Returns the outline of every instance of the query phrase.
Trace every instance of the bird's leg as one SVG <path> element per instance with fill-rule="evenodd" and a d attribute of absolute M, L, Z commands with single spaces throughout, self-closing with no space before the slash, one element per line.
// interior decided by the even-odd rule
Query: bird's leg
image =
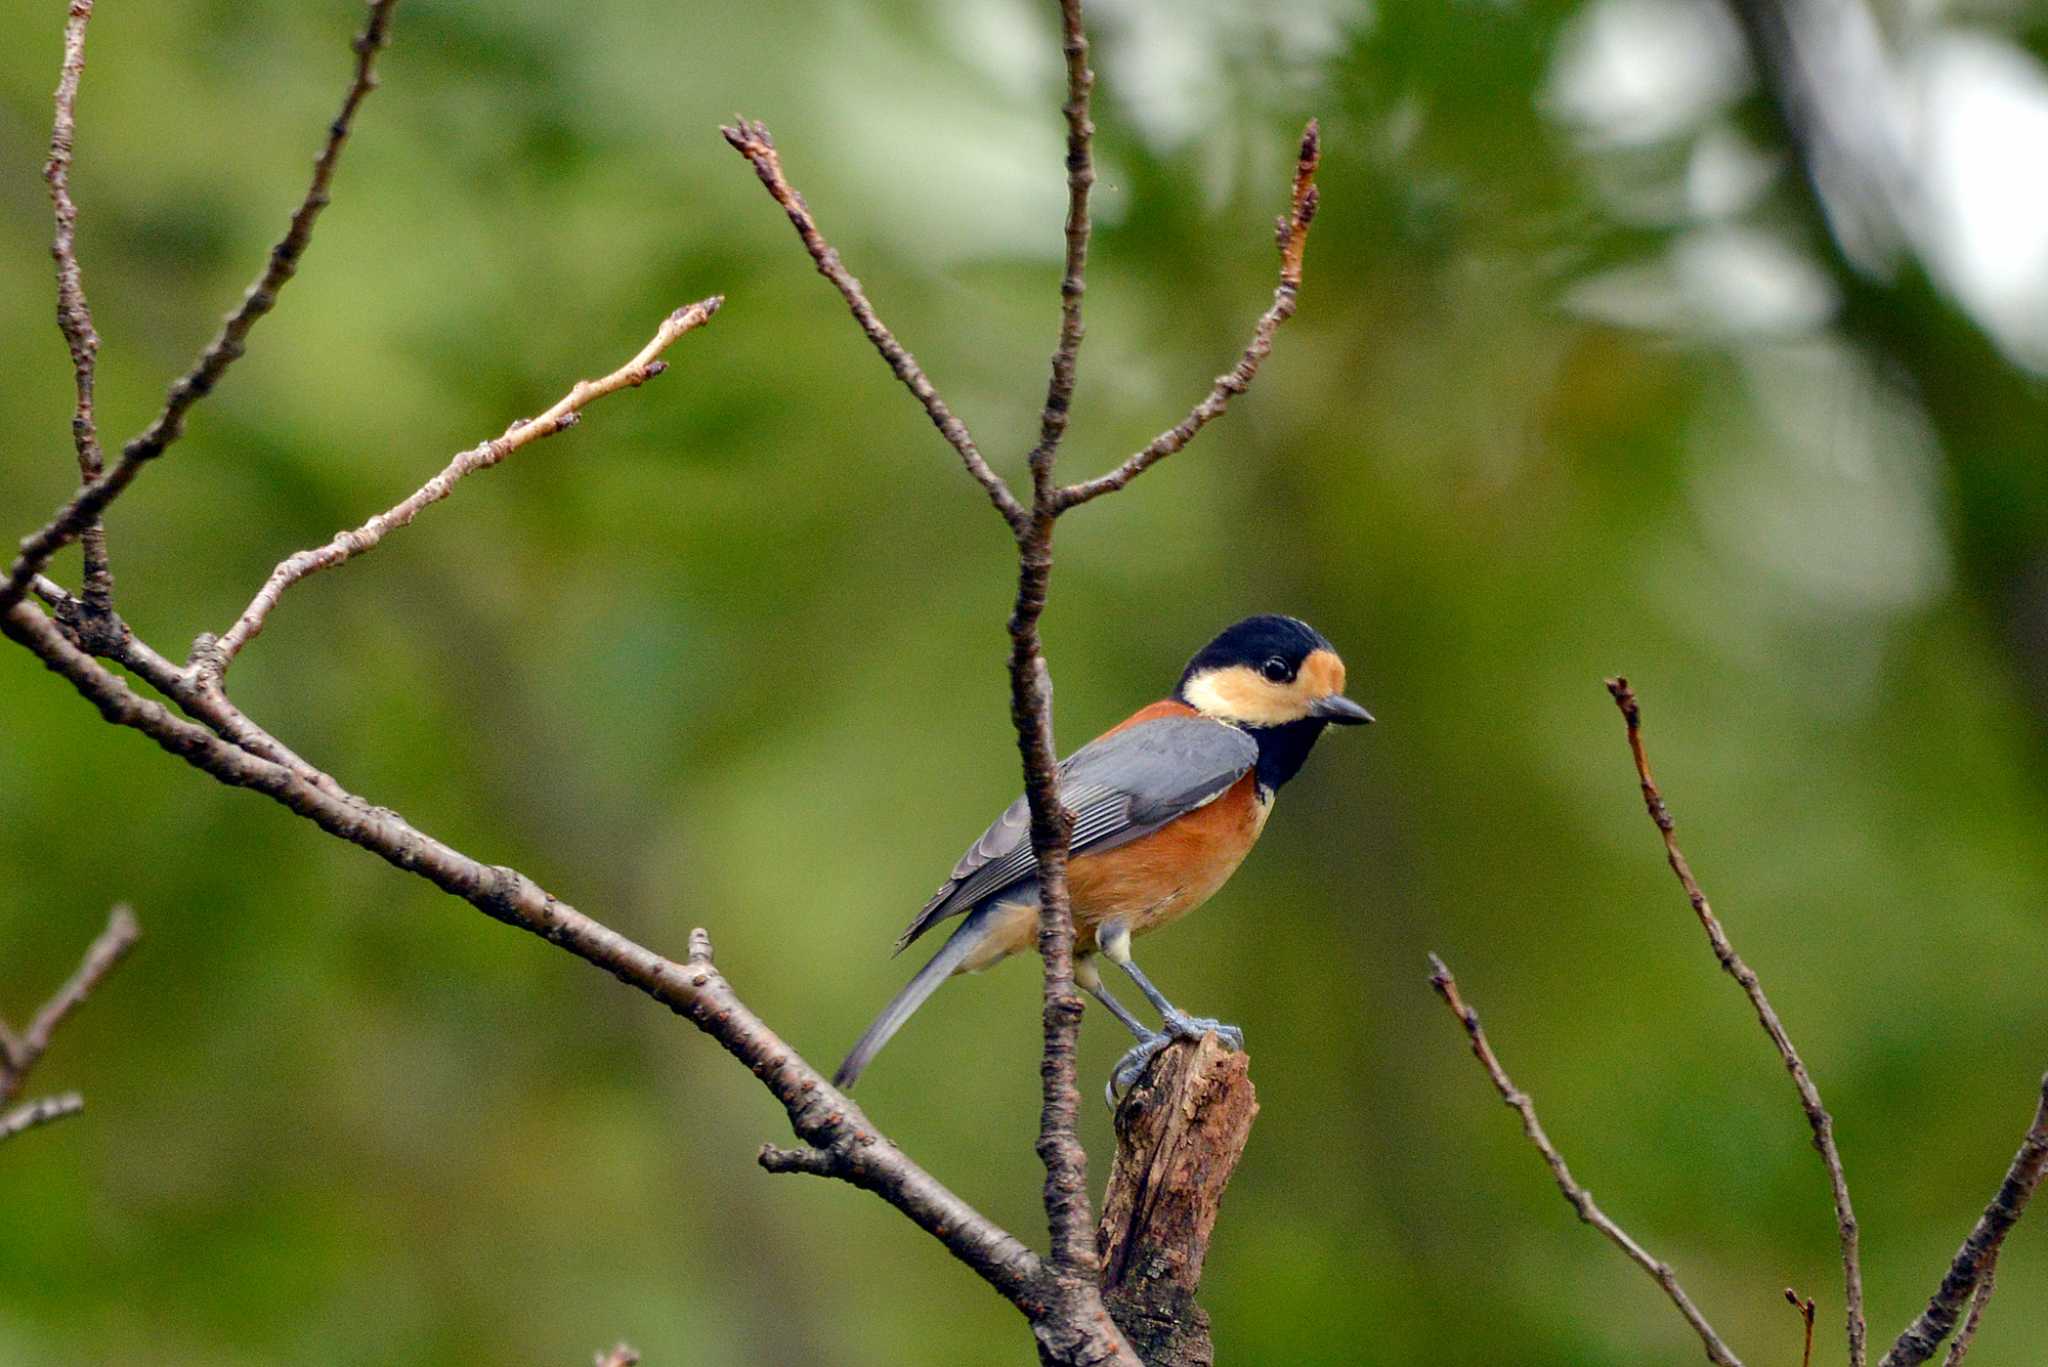
<path fill-rule="evenodd" d="M 1119 1091 L 1134 1084 L 1152 1058 L 1176 1039 L 1197 1040 L 1212 1032 L 1230 1049 L 1243 1049 L 1243 1034 L 1239 1028 L 1214 1019 L 1191 1016 L 1174 1006 L 1137 966 L 1130 955 L 1130 935 L 1127 925 L 1118 919 L 1099 926 L 1097 937 L 1102 953 L 1125 971 L 1161 1016 L 1164 1029 L 1156 1033 L 1142 1028 L 1119 1005 L 1113 1008 L 1140 1041 L 1119 1060 L 1110 1077 L 1107 1094 L 1113 1109 Z M 1102 1000 L 1108 1001 L 1104 991 L 1093 989 Z"/>
<path fill-rule="evenodd" d="M 1125 959 L 1120 965 L 1132 978 L 1146 997 L 1161 1014 L 1166 1034 L 1175 1039 L 1199 1040 L 1204 1034 L 1213 1033 L 1232 1050 L 1243 1049 L 1243 1034 L 1240 1028 L 1212 1018 L 1191 1016 L 1179 1010 L 1156 988 L 1134 962 Z"/>
<path fill-rule="evenodd" d="M 1137 1068 L 1141 1071 L 1145 1061 L 1172 1039 L 1171 1035 L 1151 1030 L 1114 996 L 1103 982 L 1093 955 L 1076 960 L 1074 974 L 1076 982 L 1092 995 L 1133 1034 L 1139 1043 L 1119 1064 L 1105 1086 L 1105 1101 L 1113 1111 L 1118 1101 L 1118 1080 L 1123 1077 L 1125 1067 L 1135 1055 L 1138 1059 Z"/>
<path fill-rule="evenodd" d="M 1076 982 L 1093 996 L 1141 1042 L 1155 1034 L 1112 994 L 1102 980 L 1092 955 L 1075 960 L 1074 975 Z"/>

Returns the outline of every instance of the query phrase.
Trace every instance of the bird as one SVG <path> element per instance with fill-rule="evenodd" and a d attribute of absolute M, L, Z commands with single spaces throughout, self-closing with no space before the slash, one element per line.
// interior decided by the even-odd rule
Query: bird
<path fill-rule="evenodd" d="M 1229 1049 L 1243 1049 L 1241 1028 L 1180 1011 L 1132 959 L 1132 938 L 1171 923 L 1207 902 L 1235 872 L 1262 832 L 1278 791 L 1299 772 L 1326 726 L 1369 724 L 1374 716 L 1345 694 L 1347 667 L 1326 638 L 1298 618 L 1263 613 L 1231 624 L 1191 658 L 1170 697 L 1148 704 L 1059 763 L 1059 798 L 1072 819 L 1068 881 L 1075 932 L 1074 980 L 1132 1033 L 1137 1042 L 1114 1067 L 1104 1092 L 1112 1108 L 1154 1055 L 1173 1041 L 1214 1033 Z M 987 828 L 897 940 L 897 954 L 942 921 L 959 915 L 962 923 L 862 1034 L 835 1074 L 835 1086 L 849 1091 L 882 1048 L 945 981 L 1036 947 L 1040 889 L 1027 800 L 1021 796 Z M 1098 956 L 1121 968 L 1161 1017 L 1162 1029 L 1152 1030 L 1118 1000 L 1102 979 Z"/>

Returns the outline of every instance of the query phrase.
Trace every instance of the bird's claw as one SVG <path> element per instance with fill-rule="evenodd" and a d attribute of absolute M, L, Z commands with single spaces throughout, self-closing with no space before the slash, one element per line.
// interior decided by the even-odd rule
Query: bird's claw
<path fill-rule="evenodd" d="M 1106 1101 L 1113 1111 L 1117 1108 L 1121 1094 L 1137 1082 L 1153 1058 L 1170 1044 L 1179 1040 L 1198 1041 L 1206 1035 L 1213 1034 L 1229 1049 L 1241 1052 L 1244 1046 L 1244 1037 L 1241 1028 L 1210 1018 L 1193 1017 L 1175 1011 L 1164 1018 L 1164 1030 L 1146 1036 L 1122 1056 L 1112 1071 L 1105 1088 Z"/>
<path fill-rule="evenodd" d="M 1129 1089 L 1141 1076 L 1153 1057 L 1174 1041 L 1175 1036 L 1165 1031 L 1147 1035 L 1123 1055 L 1113 1069 L 1106 1085 L 1105 1094 L 1107 1103 L 1113 1112 L 1118 1106 L 1121 1092 Z"/>
<path fill-rule="evenodd" d="M 1194 1017 L 1176 1012 L 1165 1019 L 1166 1033 L 1173 1038 L 1198 1041 L 1206 1034 L 1214 1034 L 1231 1051 L 1242 1051 L 1244 1047 L 1244 1035 L 1239 1027 L 1211 1018 Z"/>

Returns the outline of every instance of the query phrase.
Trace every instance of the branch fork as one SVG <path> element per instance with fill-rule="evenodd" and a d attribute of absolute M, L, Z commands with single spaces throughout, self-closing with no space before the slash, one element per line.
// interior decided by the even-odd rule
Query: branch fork
<path fill-rule="evenodd" d="M 83 1003 L 129 952 L 141 935 L 139 925 L 127 905 L 116 905 L 110 913 L 107 926 L 89 947 L 76 971 L 36 1013 L 26 1028 L 18 1033 L 0 1020 L 0 1108 L 14 1101 L 25 1087 L 29 1075 L 47 1050 L 58 1027 Z M 0 1114 L 0 1141 L 83 1110 L 85 1102 L 77 1092 L 68 1092 L 36 1100 Z"/>

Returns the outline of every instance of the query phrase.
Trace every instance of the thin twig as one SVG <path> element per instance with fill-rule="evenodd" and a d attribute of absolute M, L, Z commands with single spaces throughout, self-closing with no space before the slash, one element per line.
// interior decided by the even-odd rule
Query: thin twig
<path fill-rule="evenodd" d="M 1584 1223 L 1592 1225 L 1654 1279 L 1702 1341 L 1708 1360 L 1723 1367 L 1741 1367 L 1740 1361 L 1716 1333 L 1681 1286 L 1670 1266 L 1649 1253 L 1596 1205 L 1590 1193 L 1575 1182 L 1564 1160 L 1543 1130 L 1530 1097 L 1516 1088 L 1498 1060 L 1482 1030 L 1477 1012 L 1462 1001 L 1454 978 L 1441 959 L 1432 953 L 1430 984 L 1464 1027 L 1473 1052 L 1505 1103 L 1520 1113 L 1525 1136 L 1548 1165 L 1559 1188 Z"/>
<path fill-rule="evenodd" d="M 983 487 L 994 506 L 1016 534 L 1023 535 L 1029 516 L 1012 491 L 987 463 L 964 423 L 954 414 L 913 357 L 880 320 L 855 277 L 844 267 L 838 253 L 820 232 L 801 194 L 785 179 L 773 140 L 765 124 L 741 118 L 733 125 L 720 128 L 724 137 L 752 166 L 764 186 L 785 211 L 819 270 L 838 290 L 860 327 L 899 379 L 921 403 L 931 421 L 957 453 L 968 472 Z"/>
<path fill-rule="evenodd" d="M 329 189 L 358 107 L 376 83 L 374 60 L 386 41 L 395 0 L 370 0 L 365 30 L 353 41 L 356 62 L 351 83 L 316 161 L 311 182 L 284 235 L 271 250 L 266 267 L 192 367 L 170 386 L 163 408 L 144 431 L 125 445 L 120 459 L 98 476 L 89 479 L 42 528 L 24 539 L 0 591 L 0 613 L 11 609 L 28 591 L 31 582 L 57 552 L 81 536 L 136 477 L 141 468 L 179 439 L 188 410 L 211 390 L 228 367 L 245 351 L 246 339 L 256 322 L 274 307 L 279 292 L 296 271 L 320 212 L 329 203 Z"/>
<path fill-rule="evenodd" d="M 0 1141 L 4 1141 L 26 1131 L 65 1117 L 81 1113 L 85 1107 L 82 1096 L 74 1091 L 37 1099 L 0 1115 Z"/>
<path fill-rule="evenodd" d="M 1092 156 L 1093 125 L 1090 119 L 1090 102 L 1094 76 L 1088 65 L 1089 50 L 1080 0 L 1061 0 L 1063 51 L 1066 65 L 1067 93 L 1062 109 L 1068 128 L 1066 160 L 1069 200 L 1065 223 L 1066 257 L 1061 287 L 1062 315 L 1041 422 L 1040 437 L 1028 460 L 1034 483 L 1034 502 L 1044 503 L 1053 485 L 1053 469 L 1057 451 L 1066 430 L 1076 381 L 1076 360 L 1085 332 L 1082 313 L 1087 256 L 1091 230 L 1087 201 L 1095 178 Z"/>
<path fill-rule="evenodd" d="M 57 1029 L 89 996 L 139 939 L 140 929 L 128 907 L 119 904 L 112 909 L 107 926 L 88 949 L 75 972 L 37 1012 L 26 1029 L 18 1034 L 0 1021 L 0 1107 L 19 1096 L 31 1072 L 48 1048 Z M 84 1104 L 81 1095 L 71 1092 L 37 1099 L 0 1116 L 0 1142 L 27 1130 L 82 1111 Z"/>
<path fill-rule="evenodd" d="M 1303 259 L 1308 235 L 1320 199 L 1313 180 L 1320 157 L 1319 122 L 1311 120 L 1304 130 L 1300 144 L 1289 213 L 1276 220 L 1276 240 L 1281 259 L 1280 279 L 1271 305 L 1259 319 L 1250 342 L 1232 369 L 1217 377 L 1207 395 L 1181 420 L 1109 473 L 1062 488 L 1056 497 L 1061 512 L 1122 488 L 1153 465 L 1183 449 L 1210 422 L 1225 413 L 1232 399 L 1249 388 L 1271 348 L 1277 329 L 1295 313 L 1302 279 Z"/>
<path fill-rule="evenodd" d="M 1814 1333 L 1816 1302 L 1811 1298 L 1801 1298 L 1793 1288 L 1788 1287 L 1783 1291 L 1787 1301 L 1802 1318 L 1804 1333 L 1801 1367 L 1811 1367 Z"/>
<path fill-rule="evenodd" d="M 140 938 L 140 927 L 126 904 L 113 907 L 106 927 L 90 946 L 77 969 L 35 1015 L 26 1029 L 17 1035 L 10 1031 L 0 1032 L 0 1105 L 14 1099 L 21 1091 L 31 1070 L 49 1047 L 56 1030 L 70 1013 L 78 1008 Z"/>
<path fill-rule="evenodd" d="M 671 312 L 645 346 L 627 363 L 600 379 L 578 381 L 569 392 L 539 416 L 513 424 L 503 435 L 458 454 L 443 470 L 401 502 L 354 529 L 340 533 L 320 547 L 302 550 L 280 562 L 240 617 L 217 640 L 203 641 L 193 652 L 199 682 L 218 686 L 232 660 L 262 629 L 286 590 L 306 576 L 337 566 L 376 547 L 390 531 L 410 524 L 424 508 L 448 496 L 463 477 L 498 463 L 522 447 L 577 424 L 581 410 L 591 402 L 624 388 L 639 386 L 668 368 L 660 357 L 677 339 L 708 322 L 723 304 L 723 296 L 714 296 Z"/>
<path fill-rule="evenodd" d="M 1834 1137 L 1832 1120 L 1815 1085 L 1755 974 L 1734 950 L 1675 839 L 1675 823 L 1655 783 L 1642 739 L 1640 706 L 1626 678 L 1616 677 L 1605 682 L 1626 723 L 1627 737 L 1648 814 L 1660 832 L 1670 866 L 1680 882 L 1721 966 L 1743 989 L 1793 1081 L 1828 1178 L 1835 1211 L 1844 1272 L 1849 1367 L 1864 1367 L 1866 1332 L 1858 1228 L 1843 1167 Z"/>
<path fill-rule="evenodd" d="M 321 212 L 330 202 L 330 187 L 358 107 L 377 84 L 375 60 L 386 42 L 396 0 L 370 0 L 365 28 L 351 43 L 356 59 L 352 81 L 314 165 L 314 171 L 304 197 L 292 215 L 286 233 L 272 249 L 265 269 L 247 290 L 242 301 L 190 369 L 170 386 L 163 408 L 147 428 L 124 447 L 123 462 L 150 460 L 180 438 L 188 409 L 210 392 L 228 367 L 243 354 L 247 336 L 257 322 L 275 306 L 279 292 L 294 275 Z"/>
<path fill-rule="evenodd" d="M 1957 1322 L 1963 1308 L 1993 1266 L 2006 1235 L 2021 1216 L 2048 1169 L 2048 1076 L 2043 1076 L 2040 1101 L 2032 1123 L 1999 1188 L 1964 1241 L 1929 1304 L 1900 1335 L 1878 1367 L 1911 1367 L 1929 1359 Z"/>
<path fill-rule="evenodd" d="M 1983 1274 L 1973 1295 L 1967 1317 L 1961 1329 L 1952 1341 L 1944 1360 L 1944 1367 L 1956 1367 L 1964 1361 L 1974 1341 L 1983 1312 L 1996 1287 L 1995 1254 L 1986 1263 Z"/>
<path fill-rule="evenodd" d="M 81 482 L 90 483 L 103 472 L 103 457 L 97 433 L 94 406 L 97 352 L 100 344 L 84 289 L 76 247 L 77 207 L 70 192 L 70 171 L 76 138 L 76 103 L 84 64 L 86 31 L 93 12 L 93 0 L 73 0 L 67 18 L 63 60 L 55 93 L 50 152 L 43 172 L 52 201 L 55 226 L 52 247 L 57 283 L 57 319 L 72 361 L 76 396 L 72 430 Z M 82 588 L 85 604 L 94 616 L 101 616 L 112 607 L 112 582 L 103 527 L 96 522 L 83 530 L 84 575 Z"/>

